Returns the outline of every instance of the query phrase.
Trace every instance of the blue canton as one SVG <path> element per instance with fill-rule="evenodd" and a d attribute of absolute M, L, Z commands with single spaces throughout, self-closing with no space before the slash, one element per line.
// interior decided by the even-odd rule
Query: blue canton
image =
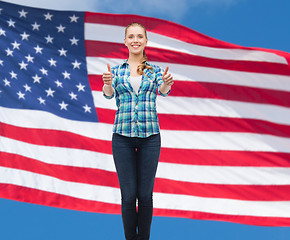
<path fill-rule="evenodd" d="M 82 12 L 45 10 L 27 7 L 22 7 L 17 5 L 0 2 L 0 102 L 0 106 L 19 109 L 27 109 L 47 111 L 61 117 L 74 120 L 95 122 L 98 121 L 94 105 L 93 98 L 88 79 L 86 64 L 84 33 L 84 13 Z"/>

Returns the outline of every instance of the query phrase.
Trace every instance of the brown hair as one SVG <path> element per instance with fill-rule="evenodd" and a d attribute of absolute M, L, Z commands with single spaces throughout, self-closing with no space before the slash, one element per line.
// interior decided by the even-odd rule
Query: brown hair
<path fill-rule="evenodd" d="M 145 64 L 146 61 L 148 61 L 148 59 L 145 52 L 145 48 L 143 51 L 143 58 L 141 59 L 141 63 L 142 64 L 138 65 L 137 69 L 137 73 L 140 75 L 144 74 L 143 73 L 144 69 L 149 69 L 153 71 L 153 68 L 150 66 Z M 141 24 L 136 22 L 133 22 L 128 25 L 127 26 L 125 29 L 125 36 L 126 38 L 127 30 L 128 28 L 132 26 L 138 26 L 144 29 L 146 39 L 148 39 L 147 36 L 147 32 L 145 26 Z"/>

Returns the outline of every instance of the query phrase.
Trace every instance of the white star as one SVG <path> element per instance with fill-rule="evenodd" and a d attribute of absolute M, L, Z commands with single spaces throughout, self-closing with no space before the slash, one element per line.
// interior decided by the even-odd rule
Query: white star
<path fill-rule="evenodd" d="M 40 104 L 44 104 L 45 106 L 45 100 L 40 97 L 38 99 L 40 103 Z"/>
<path fill-rule="evenodd" d="M 84 111 L 87 112 L 91 113 L 91 106 L 90 108 L 87 104 L 84 106 L 82 107 L 86 110 Z"/>
<path fill-rule="evenodd" d="M 51 59 L 47 61 L 50 63 L 50 66 L 56 66 L 56 62 L 58 61 L 55 61 L 55 60 L 51 58 Z"/>
<path fill-rule="evenodd" d="M 66 71 L 62 73 L 64 75 L 64 79 L 68 78 L 69 80 L 70 78 L 70 73 L 69 73 Z"/>
<path fill-rule="evenodd" d="M 82 85 L 80 82 L 78 86 L 77 84 L 76 86 L 78 89 L 78 91 L 82 91 L 85 92 L 84 87 L 85 89 L 85 85 Z"/>
<path fill-rule="evenodd" d="M 61 108 L 62 111 L 64 109 L 67 110 L 68 103 L 67 105 L 63 100 L 61 104 L 60 102 L 59 104 Z"/>
<path fill-rule="evenodd" d="M 55 39 L 49 36 L 51 35 L 49 35 L 46 37 L 45 38 L 47 41 L 47 43 L 53 43 L 53 39 Z"/>
<path fill-rule="evenodd" d="M 1 27 L 0 29 L 0 37 L 2 35 L 6 36 L 5 32 Z"/>
<path fill-rule="evenodd" d="M 11 86 L 9 81 L 8 81 L 6 77 L 3 81 L 4 81 L 5 86 L 9 86 L 10 87 Z"/>
<path fill-rule="evenodd" d="M 40 83 L 40 81 L 42 77 L 39 77 L 37 74 L 31 78 L 35 79 L 34 80 L 33 84 L 34 83 L 37 83 L 35 82 Z"/>
<path fill-rule="evenodd" d="M 62 84 L 64 84 L 58 80 L 54 82 L 58 85 L 56 86 L 59 87 L 63 88 Z"/>
<path fill-rule="evenodd" d="M 20 91 L 16 94 L 18 95 L 18 99 L 25 99 L 25 94 Z"/>
<path fill-rule="evenodd" d="M 72 63 L 73 67 L 74 65 L 73 69 L 77 68 L 80 69 L 80 67 L 81 63 L 79 61 L 78 63 L 76 59 L 75 62 Z"/>
<path fill-rule="evenodd" d="M 61 52 L 60 53 L 60 56 L 64 55 L 65 57 L 66 55 L 67 50 L 64 50 L 63 48 L 57 51 Z"/>
<path fill-rule="evenodd" d="M 50 20 L 51 21 L 53 16 L 53 14 L 52 16 L 49 12 L 46 14 L 44 14 L 45 18 L 45 20 Z"/>
<path fill-rule="evenodd" d="M 64 34 L 64 29 L 67 27 L 65 27 L 60 24 L 58 27 L 56 27 L 58 30 L 58 32 L 63 32 Z"/>
<path fill-rule="evenodd" d="M 24 87 L 26 92 L 28 91 L 31 92 L 31 87 L 26 84 L 27 85 L 22 86 Z"/>
<path fill-rule="evenodd" d="M 22 11 L 18 11 L 19 15 L 20 13 L 20 19 L 22 17 L 26 18 L 26 14 L 29 12 L 25 12 L 23 8 Z"/>
<path fill-rule="evenodd" d="M 3 60 L 0 60 L 0 65 L 3 66 Z"/>
<path fill-rule="evenodd" d="M 7 56 L 13 56 L 13 51 L 8 48 L 5 50 L 7 52 Z"/>
<path fill-rule="evenodd" d="M 15 40 L 14 43 L 10 43 L 13 45 L 13 49 L 17 48 L 19 51 L 19 47 L 21 44 L 16 42 Z"/>
<path fill-rule="evenodd" d="M 47 70 L 42 67 L 40 70 L 41 71 L 43 75 L 48 75 L 48 70 Z"/>
<path fill-rule="evenodd" d="M 25 63 L 24 62 L 23 60 L 20 64 L 19 62 L 20 68 L 20 69 L 24 69 L 27 70 L 27 65 L 29 64 Z"/>
<path fill-rule="evenodd" d="M 53 95 L 55 91 L 50 88 L 48 90 L 44 90 L 47 92 L 47 98 L 48 96 L 55 97 Z"/>
<path fill-rule="evenodd" d="M 22 36 L 22 40 L 28 40 L 28 37 L 31 35 L 27 34 L 26 33 L 25 31 L 23 34 L 19 34 Z"/>
<path fill-rule="evenodd" d="M 16 22 L 11 19 L 8 21 L 7 22 L 9 25 L 9 27 L 14 27 L 15 29 L 15 24 Z"/>
<path fill-rule="evenodd" d="M 38 53 L 42 54 L 42 49 L 44 48 L 40 48 L 38 44 L 36 48 L 35 46 L 34 48 L 36 51 L 36 53 Z"/>
<path fill-rule="evenodd" d="M 14 71 L 11 71 L 10 73 L 12 80 L 13 78 L 17 79 L 17 75 L 18 74 L 14 73 Z"/>
<path fill-rule="evenodd" d="M 38 25 L 36 21 L 34 24 L 31 24 L 33 28 L 33 32 L 34 30 L 38 30 L 39 32 L 39 27 L 41 26 L 39 23 Z"/>
<path fill-rule="evenodd" d="M 33 61 L 34 57 L 31 57 L 30 54 L 27 56 L 24 57 L 27 59 L 27 62 L 32 62 L 33 64 Z"/>
<path fill-rule="evenodd" d="M 73 39 L 70 39 L 71 43 L 71 45 L 78 45 L 78 43 L 79 39 L 76 39 L 74 36 Z"/>
<path fill-rule="evenodd" d="M 72 92 L 68 95 L 70 95 L 72 101 L 73 99 L 76 100 L 77 100 L 77 95 Z"/>
<path fill-rule="evenodd" d="M 77 17 L 74 15 L 69 17 L 71 20 L 71 22 L 76 22 L 76 24 L 79 17 Z"/>

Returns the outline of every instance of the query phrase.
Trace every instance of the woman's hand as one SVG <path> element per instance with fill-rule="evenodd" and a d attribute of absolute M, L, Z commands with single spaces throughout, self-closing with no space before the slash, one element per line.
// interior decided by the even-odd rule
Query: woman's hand
<path fill-rule="evenodd" d="M 173 76 L 169 73 L 168 72 L 169 67 L 166 67 L 165 71 L 162 76 L 162 79 L 164 83 L 168 86 L 172 86 L 174 82 L 173 81 Z"/>
<path fill-rule="evenodd" d="M 107 64 L 108 71 L 103 73 L 103 76 L 102 76 L 104 84 L 107 85 L 112 85 L 113 76 L 111 70 L 111 69 L 109 64 Z"/>

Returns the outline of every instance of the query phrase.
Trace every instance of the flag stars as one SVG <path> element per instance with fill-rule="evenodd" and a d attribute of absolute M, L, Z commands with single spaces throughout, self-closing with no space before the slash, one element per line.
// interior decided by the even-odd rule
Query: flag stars
<path fill-rule="evenodd" d="M 70 79 L 70 73 L 69 73 L 66 71 L 62 73 L 64 77 L 64 79 L 68 79 L 66 78 Z"/>
<path fill-rule="evenodd" d="M 17 75 L 18 74 L 14 73 L 14 71 L 12 71 L 8 74 L 10 74 L 12 79 L 17 79 Z"/>
<path fill-rule="evenodd" d="M 45 38 L 47 42 L 45 43 L 53 43 L 53 39 L 55 38 L 53 38 L 49 35 L 46 37 Z"/>
<path fill-rule="evenodd" d="M 10 83 L 11 82 L 6 79 L 8 78 L 6 78 L 2 81 L 4 81 L 4 85 L 7 86 L 11 87 Z"/>
<path fill-rule="evenodd" d="M 57 86 L 58 87 L 59 87 L 63 88 L 62 84 L 64 84 L 58 80 L 56 81 L 55 82 Z"/>
<path fill-rule="evenodd" d="M 62 48 L 63 49 L 58 50 L 60 54 L 60 56 L 66 56 L 66 54 L 67 50 L 66 50 Z"/>
<path fill-rule="evenodd" d="M 25 94 L 20 91 L 16 94 L 18 95 L 18 99 L 25 99 Z"/>
<path fill-rule="evenodd" d="M 84 106 L 83 107 L 85 111 L 85 114 L 87 112 L 91 113 L 91 106 L 90 108 L 87 104 Z"/>
<path fill-rule="evenodd" d="M 68 103 L 67 105 L 63 100 L 62 103 L 59 103 L 60 107 L 61 107 L 60 110 L 67 110 Z"/>
<path fill-rule="evenodd" d="M 25 63 L 24 62 L 23 60 L 21 63 L 19 63 L 21 71 L 23 69 L 27 70 L 27 65 L 29 64 Z"/>
<path fill-rule="evenodd" d="M 81 91 L 85 92 L 84 87 L 85 89 L 85 85 L 83 85 L 80 83 L 77 85 L 75 86 L 77 87 L 79 92 Z"/>
<path fill-rule="evenodd" d="M 28 60 L 26 61 L 29 62 L 33 63 L 33 61 L 34 57 L 30 56 L 30 54 L 27 56 L 24 57 Z"/>
<path fill-rule="evenodd" d="M 8 21 L 7 22 L 9 27 L 14 27 L 15 29 L 15 24 L 16 22 L 11 19 Z"/>
<path fill-rule="evenodd" d="M 27 85 L 22 86 L 24 87 L 26 92 L 31 92 L 31 87 L 26 84 Z"/>
<path fill-rule="evenodd" d="M 24 40 L 28 40 L 28 37 L 31 35 L 27 34 L 26 33 L 25 31 L 23 34 L 20 34 L 22 38 L 22 42 Z"/>
<path fill-rule="evenodd" d="M 77 68 L 80 69 L 80 67 L 81 63 L 76 60 L 74 60 L 76 61 L 72 63 L 73 67 L 73 69 Z"/>
<path fill-rule="evenodd" d="M 49 89 L 44 91 L 47 93 L 47 97 L 52 96 L 50 97 L 55 97 L 53 95 L 55 91 L 50 88 Z"/>
<path fill-rule="evenodd" d="M 39 103 L 45 105 L 45 100 L 43 98 L 39 97 L 38 99 Z"/>
<path fill-rule="evenodd" d="M 48 74 L 48 70 L 47 70 L 42 67 L 40 70 L 42 73 L 42 74 L 47 76 Z"/>
<path fill-rule="evenodd" d="M 5 50 L 7 54 L 6 56 L 13 56 L 13 52 L 14 51 L 10 50 L 10 48 L 8 48 Z"/>
<path fill-rule="evenodd" d="M 35 30 L 39 31 L 39 27 L 42 26 L 36 22 L 33 24 L 31 24 L 33 28 L 32 30 L 34 31 Z"/>
<path fill-rule="evenodd" d="M 21 49 L 18 47 L 22 44 L 16 42 L 15 40 L 13 43 L 10 43 L 13 45 L 13 49 L 19 49 L 17 50 Z"/>
<path fill-rule="evenodd" d="M 72 92 L 70 94 L 69 92 L 69 96 L 71 97 L 71 100 L 77 100 L 77 95 Z"/>
<path fill-rule="evenodd" d="M 18 12 L 20 16 L 21 19 L 23 17 L 26 18 L 26 16 L 28 13 L 29 12 L 25 12 L 23 8 L 22 11 L 18 11 Z"/>
<path fill-rule="evenodd" d="M 36 75 L 32 77 L 34 81 L 33 83 L 40 83 L 40 81 L 42 77 L 39 77 L 36 73 Z"/>
<path fill-rule="evenodd" d="M 56 62 L 55 60 L 51 58 L 51 59 L 47 61 L 50 63 L 50 66 L 55 66 L 56 67 L 57 60 Z"/>
<path fill-rule="evenodd" d="M 45 14 L 44 13 L 45 20 L 47 20 L 52 21 L 53 14 L 52 16 L 49 12 Z"/>
<path fill-rule="evenodd" d="M 78 45 L 78 43 L 79 39 L 76 39 L 74 36 L 71 40 L 70 38 L 71 44 L 72 45 Z"/>
<path fill-rule="evenodd" d="M 78 17 L 74 15 L 69 17 L 71 21 L 70 20 L 71 24 L 73 22 L 77 23 L 77 21 L 79 17 Z"/>
<path fill-rule="evenodd" d="M 3 66 L 3 63 L 4 61 L 0 59 L 0 65 Z"/>
<path fill-rule="evenodd" d="M 1 35 L 5 36 L 6 36 L 6 35 L 5 31 L 1 28 L 0 29 L 0 36 L 3 36 Z"/>
<path fill-rule="evenodd" d="M 57 27 L 56 27 L 58 30 L 58 32 L 63 32 L 63 34 L 66 27 L 62 26 L 62 24 L 61 24 Z"/>
<path fill-rule="evenodd" d="M 37 51 L 35 52 L 38 53 L 42 54 L 42 49 L 44 48 L 40 48 L 38 44 L 36 47 L 33 48 Z"/>

